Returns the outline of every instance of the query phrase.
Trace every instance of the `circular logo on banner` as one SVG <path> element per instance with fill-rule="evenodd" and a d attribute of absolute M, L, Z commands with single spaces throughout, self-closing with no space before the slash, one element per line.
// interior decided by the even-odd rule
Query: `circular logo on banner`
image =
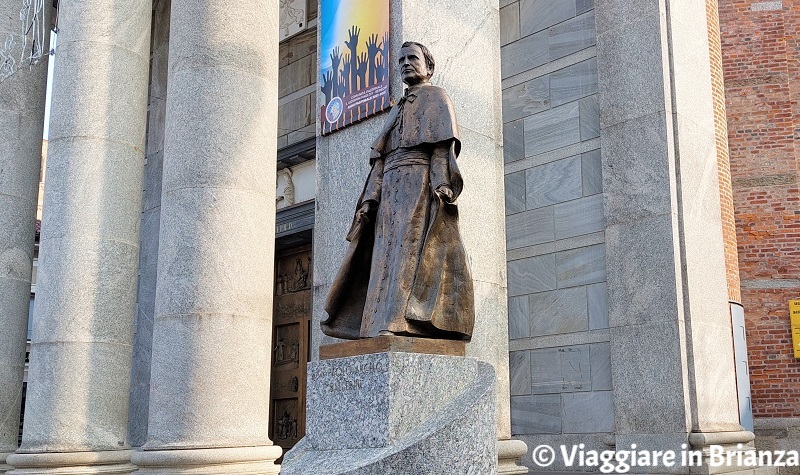
<path fill-rule="evenodd" d="M 326 107 L 325 117 L 328 122 L 332 124 L 338 121 L 342 114 L 343 110 L 343 103 L 341 97 L 334 97 Z"/>

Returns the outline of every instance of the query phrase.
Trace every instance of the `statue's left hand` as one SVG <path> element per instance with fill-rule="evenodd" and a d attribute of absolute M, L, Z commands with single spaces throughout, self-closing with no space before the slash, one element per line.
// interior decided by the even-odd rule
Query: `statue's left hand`
<path fill-rule="evenodd" d="M 452 203 L 454 200 L 454 196 L 453 192 L 449 187 L 445 185 L 440 185 L 442 186 L 437 187 L 436 192 L 446 203 Z"/>

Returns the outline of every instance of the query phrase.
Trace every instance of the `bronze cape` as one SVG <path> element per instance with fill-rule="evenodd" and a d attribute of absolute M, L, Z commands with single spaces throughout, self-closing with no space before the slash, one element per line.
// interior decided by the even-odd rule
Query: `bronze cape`
<path fill-rule="evenodd" d="M 357 212 L 347 237 L 350 243 L 343 263 L 334 281 L 325 304 L 327 317 L 321 324 L 324 333 L 338 338 L 353 339 L 377 336 L 382 329 L 401 335 L 470 340 L 474 325 L 474 301 L 471 277 L 465 251 L 458 228 L 458 211 L 455 204 L 446 202 L 434 191 L 441 186 L 448 186 L 453 191 L 453 201 L 461 193 L 463 184 L 456 162 L 461 146 L 453 106 L 445 91 L 439 87 L 424 84 L 409 88 L 400 103 L 392 109 L 381 133 L 372 145 L 371 171 L 358 202 L 357 211 L 366 202 L 372 202 L 370 213 L 362 221 Z"/>

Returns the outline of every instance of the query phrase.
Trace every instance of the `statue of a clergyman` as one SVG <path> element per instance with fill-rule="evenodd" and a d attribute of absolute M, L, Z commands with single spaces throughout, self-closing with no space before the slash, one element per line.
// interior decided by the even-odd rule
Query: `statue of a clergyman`
<path fill-rule="evenodd" d="M 372 144 L 370 157 L 371 171 L 358 201 L 357 208 L 347 239 L 350 243 L 346 256 L 327 298 L 325 309 L 328 315 L 321 323 L 324 334 L 339 338 L 355 339 L 389 335 L 465 340 L 471 339 L 474 323 L 473 287 L 465 251 L 458 228 L 458 212 L 455 202 L 462 190 L 463 183 L 456 162 L 461 146 L 453 105 L 445 90 L 428 82 L 434 71 L 434 59 L 426 47 L 416 42 L 405 42 L 400 50 L 399 65 L 403 80 L 408 86 L 403 97 L 391 111 L 379 136 Z"/>

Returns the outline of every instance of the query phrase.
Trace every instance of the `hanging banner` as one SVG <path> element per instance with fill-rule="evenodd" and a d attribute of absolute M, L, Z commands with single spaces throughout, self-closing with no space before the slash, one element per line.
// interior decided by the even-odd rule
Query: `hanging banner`
<path fill-rule="evenodd" d="M 320 77 L 318 82 L 325 101 L 320 110 L 321 132 L 325 135 L 376 114 L 390 107 L 388 67 L 389 21 L 389 0 L 320 0 Z"/>

